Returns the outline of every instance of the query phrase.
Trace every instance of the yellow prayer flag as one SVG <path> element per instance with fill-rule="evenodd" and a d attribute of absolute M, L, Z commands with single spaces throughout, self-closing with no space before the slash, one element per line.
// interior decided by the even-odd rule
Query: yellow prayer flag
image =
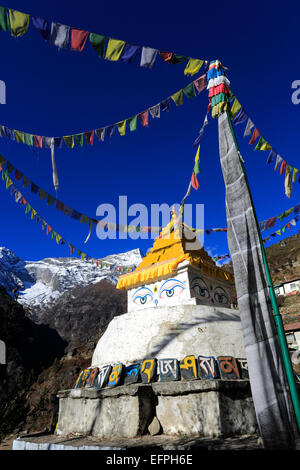
<path fill-rule="evenodd" d="M 274 233 L 277 233 L 275 234 L 281 235 L 281 230 L 280 229 Z"/>
<path fill-rule="evenodd" d="M 235 98 L 233 105 L 231 109 L 231 114 L 233 118 L 239 111 L 242 107 L 238 100 Z"/>
<path fill-rule="evenodd" d="M 126 133 L 126 120 L 123 121 L 118 123 L 117 124 L 118 130 L 121 136 L 124 136 Z"/>
<path fill-rule="evenodd" d="M 59 243 L 62 238 L 59 234 L 56 234 L 56 241 L 58 245 Z"/>
<path fill-rule="evenodd" d="M 31 218 L 33 220 L 37 213 L 34 209 L 32 209 Z"/>
<path fill-rule="evenodd" d="M 297 174 L 299 170 L 295 168 L 294 168 L 292 180 L 293 183 L 296 182 Z"/>
<path fill-rule="evenodd" d="M 184 71 L 184 74 L 187 75 L 193 75 L 197 73 L 201 68 L 203 63 L 203 60 L 197 59 L 189 58 L 189 60 Z"/>
<path fill-rule="evenodd" d="M 6 189 L 8 189 L 13 183 L 11 179 L 7 176 L 6 181 Z"/>
<path fill-rule="evenodd" d="M 25 142 L 25 138 L 24 133 L 20 131 L 14 130 L 14 131 L 16 138 L 16 139 L 18 143 L 22 142 L 23 143 Z"/>
<path fill-rule="evenodd" d="M 265 142 L 261 147 L 259 150 L 265 151 L 266 150 L 272 150 L 272 149 L 271 145 L 267 142 Z"/>
<path fill-rule="evenodd" d="M 177 105 L 175 106 L 182 105 L 183 103 L 183 91 L 182 89 L 172 95 L 171 96 L 171 97 L 175 103 Z"/>
<path fill-rule="evenodd" d="M 105 57 L 105 59 L 112 61 L 118 61 L 125 45 L 125 42 L 123 41 L 110 38 L 108 42 Z"/>
<path fill-rule="evenodd" d="M 21 36 L 26 33 L 27 30 L 29 25 L 29 15 L 23 13 L 16 10 L 9 9 L 9 14 L 11 31 L 11 35 L 15 37 L 17 37 Z"/>

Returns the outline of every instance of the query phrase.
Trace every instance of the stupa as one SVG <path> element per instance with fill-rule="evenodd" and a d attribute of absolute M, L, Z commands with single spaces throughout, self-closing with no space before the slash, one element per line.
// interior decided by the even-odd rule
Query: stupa
<path fill-rule="evenodd" d="M 128 302 L 128 312 L 112 319 L 96 346 L 90 367 L 80 374 L 73 390 L 62 391 L 58 393 L 60 400 L 57 434 L 64 436 L 69 434 L 90 435 L 102 438 L 123 437 L 133 437 L 147 433 L 155 419 L 160 431 L 168 435 L 182 435 L 219 436 L 247 434 L 256 432 L 256 421 L 248 377 L 239 312 L 233 306 L 234 279 L 232 274 L 217 266 L 204 249 L 192 230 L 183 223 L 174 211 L 170 223 L 164 228 L 145 257 L 135 270 L 120 277 L 116 288 L 127 290 Z"/>

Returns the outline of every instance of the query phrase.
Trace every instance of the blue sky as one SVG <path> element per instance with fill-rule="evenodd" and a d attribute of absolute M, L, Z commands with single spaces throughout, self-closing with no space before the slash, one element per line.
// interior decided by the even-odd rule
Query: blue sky
<path fill-rule="evenodd" d="M 300 78 L 298 21 L 300 5 L 292 1 L 274 6 L 274 2 L 218 2 L 200 3 L 153 2 L 145 7 L 142 2 L 108 2 L 84 1 L 60 2 L 16 1 L 1 5 L 98 34 L 192 57 L 221 60 L 229 69 L 228 74 L 233 90 L 262 134 L 289 164 L 300 169 L 299 144 L 300 106 L 292 103 L 292 82 Z M 47 44 L 30 23 L 29 32 L 17 39 L 4 32 L 0 33 L 2 65 L 0 79 L 6 82 L 8 103 L 1 106 L 0 124 L 38 135 L 67 135 L 112 124 L 144 110 L 187 85 L 192 79 L 184 75 L 185 64 L 168 65 L 158 58 L 152 70 L 139 67 L 139 59 L 132 64 L 114 63 L 100 59 L 88 42 L 82 53 L 58 49 Z M 57 199 L 91 217 L 96 217 L 96 209 L 101 202 L 117 205 L 119 195 L 128 196 L 128 204 L 141 203 L 145 205 L 180 202 L 188 186 L 194 162 L 193 143 L 203 122 L 208 103 L 207 90 L 177 109 L 175 105 L 158 120 L 150 120 L 149 128 L 138 127 L 137 131 L 122 137 L 118 135 L 89 147 L 55 150 L 60 185 Z M 0 245 L 11 249 L 24 259 L 35 260 L 52 256 L 58 257 L 69 256 L 68 246 L 59 246 L 27 215 L 21 204 L 16 204 L 2 183 L 0 190 L 2 214 Z M 275 216 L 300 202 L 300 183 L 294 184 L 291 199 L 284 195 L 284 177 L 273 171 L 274 164 L 266 165 L 268 152 L 254 152 L 243 137 L 244 124 L 236 130 L 259 220 Z M 205 227 L 226 227 L 224 184 L 219 160 L 217 121 L 210 118 L 201 146 L 200 159 L 201 173 L 199 177 L 200 189 L 192 192 L 187 202 L 205 204 Z M 76 247 L 95 258 L 140 247 L 144 253 L 152 244 L 154 240 L 99 240 L 94 232 L 87 244 L 83 243 L 87 235 L 87 226 L 75 221 L 43 203 L 26 189 L 21 189 L 24 195 L 50 226 Z M 1 138 L 0 152 L 30 179 L 55 196 L 52 179 L 50 150 L 33 148 Z M 213 255 L 228 253 L 226 233 L 205 235 L 204 243 Z M 268 232 L 274 232 L 290 219 L 286 219 Z M 288 236 L 298 232 L 298 226 L 285 232 Z"/>

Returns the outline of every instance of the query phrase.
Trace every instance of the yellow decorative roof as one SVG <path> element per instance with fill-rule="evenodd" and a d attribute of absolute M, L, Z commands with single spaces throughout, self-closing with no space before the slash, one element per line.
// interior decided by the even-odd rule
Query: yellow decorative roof
<path fill-rule="evenodd" d="M 155 240 L 152 248 L 143 259 L 137 268 L 133 272 L 120 276 L 117 285 L 117 289 L 128 289 L 136 286 L 155 281 L 175 272 L 179 264 L 186 260 L 192 265 L 201 269 L 201 271 L 209 276 L 231 282 L 235 282 L 233 275 L 216 266 L 214 262 L 209 256 L 202 246 L 194 233 L 181 222 L 177 227 L 173 217 L 171 221 L 162 231 L 159 237 Z"/>

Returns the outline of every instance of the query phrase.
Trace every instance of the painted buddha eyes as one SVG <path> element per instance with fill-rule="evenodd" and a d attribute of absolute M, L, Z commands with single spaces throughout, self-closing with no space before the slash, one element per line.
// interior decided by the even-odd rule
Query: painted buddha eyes
<path fill-rule="evenodd" d="M 150 289 L 149 289 L 145 287 L 142 287 L 136 291 L 133 298 L 133 302 L 138 305 L 145 305 L 146 303 L 150 303 L 153 299 L 153 295 Z"/>
<path fill-rule="evenodd" d="M 228 303 L 229 301 L 228 297 L 224 289 L 220 287 L 216 287 L 214 293 L 214 298 L 215 302 L 219 303 L 224 304 Z"/>
<path fill-rule="evenodd" d="M 192 286 L 191 286 L 197 296 L 200 296 L 206 299 L 209 299 L 210 297 L 209 289 L 207 285 L 203 279 L 199 277 L 195 277 L 192 282 Z"/>
<path fill-rule="evenodd" d="M 169 279 L 163 283 L 160 289 L 159 296 L 160 298 L 165 299 L 163 298 L 168 298 L 179 295 L 185 288 L 184 284 L 180 281 L 175 279 Z"/>

